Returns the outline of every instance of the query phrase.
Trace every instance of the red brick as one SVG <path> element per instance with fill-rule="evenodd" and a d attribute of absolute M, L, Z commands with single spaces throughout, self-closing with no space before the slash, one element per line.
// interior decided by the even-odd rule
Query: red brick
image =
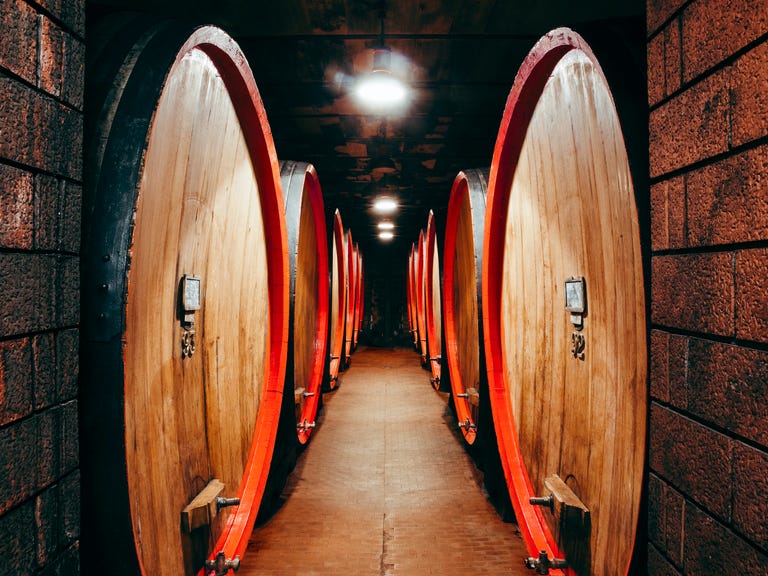
<path fill-rule="evenodd" d="M 647 48 L 648 99 L 649 106 L 652 106 L 662 100 L 667 94 L 665 78 L 665 35 L 662 33 L 649 40 Z"/>
<path fill-rule="evenodd" d="M 35 408 L 42 409 L 61 402 L 56 375 L 56 359 L 54 335 L 49 333 L 35 335 L 32 339 L 32 345 L 34 368 L 33 372 L 35 396 Z"/>
<path fill-rule="evenodd" d="M 23 339 L 0 342 L 0 426 L 30 414 L 33 406 L 32 355 L 30 342 L 28 338 Z"/>
<path fill-rule="evenodd" d="M 768 445 L 768 352 L 697 339 L 689 339 L 689 354 L 688 411 L 746 438 Z"/>
<path fill-rule="evenodd" d="M 649 131 L 650 169 L 653 178 L 729 150 L 728 129 L 729 96 L 728 91 L 730 67 L 703 80 L 651 112 Z"/>
<path fill-rule="evenodd" d="M 664 402 L 669 402 L 669 334 L 658 330 L 651 331 L 650 346 L 650 389 L 651 397 L 655 398 Z"/>
<path fill-rule="evenodd" d="M 651 409 L 649 458 L 651 469 L 666 478 L 684 494 L 726 519 L 731 517 L 731 485 L 727 480 L 730 476 L 731 466 L 732 443 L 728 438 L 678 414 L 653 403 Z"/>
<path fill-rule="evenodd" d="M 764 0 L 698 0 L 688 6 L 683 14 L 683 40 L 684 74 L 687 82 L 716 65 L 765 33 L 768 28 L 768 2 Z"/>
<path fill-rule="evenodd" d="M 676 565 L 682 565 L 682 545 L 684 500 L 680 494 L 653 474 L 649 474 L 648 488 L 648 540 L 654 544 Z"/>
<path fill-rule="evenodd" d="M 62 256 L 58 258 L 58 262 L 56 282 L 56 300 L 57 326 L 73 326 L 79 322 L 80 312 L 80 292 L 79 259 L 75 257 L 67 256 Z"/>
<path fill-rule="evenodd" d="M 64 185 L 62 180 L 47 175 L 36 175 L 35 180 L 35 191 L 34 206 L 35 222 L 34 226 L 35 240 L 35 247 L 40 250 L 56 250 L 58 246 L 58 231 L 61 214 L 61 190 Z"/>
<path fill-rule="evenodd" d="M 655 474 L 650 474 L 648 482 L 648 540 L 663 550 L 666 550 L 666 501 L 665 494 L 666 486 Z"/>
<path fill-rule="evenodd" d="M 63 194 L 61 204 L 61 219 L 59 229 L 59 246 L 62 251 L 73 253 L 79 253 L 80 249 L 81 234 L 82 206 L 82 185 L 66 182 L 63 189 Z"/>
<path fill-rule="evenodd" d="M 44 9 L 52 14 L 57 19 L 63 21 L 66 27 L 70 29 L 80 36 L 85 36 L 85 0 L 37 0 L 37 3 L 41 5 Z"/>
<path fill-rule="evenodd" d="M 668 215 L 667 189 L 669 185 L 669 181 L 664 181 L 651 186 L 650 190 L 651 212 L 651 246 L 653 251 L 665 250 L 669 248 Z"/>
<path fill-rule="evenodd" d="M 667 191 L 668 247 L 672 249 L 686 247 L 686 223 L 687 219 L 686 210 L 686 184 L 683 177 L 677 177 L 668 181 Z"/>
<path fill-rule="evenodd" d="M 61 467 L 59 472 L 59 476 L 71 473 L 79 466 L 78 402 L 75 400 L 63 404 L 60 425 L 60 449 Z"/>
<path fill-rule="evenodd" d="M 80 472 L 77 470 L 64 478 L 59 485 L 60 489 L 60 503 L 61 517 L 59 541 L 64 546 L 68 546 L 80 537 L 80 527 L 81 523 L 80 512 L 81 503 L 80 492 Z"/>
<path fill-rule="evenodd" d="M 685 4 L 687 0 L 648 0 L 646 4 L 647 25 L 648 33 L 651 34 L 654 32 L 680 8 Z"/>
<path fill-rule="evenodd" d="M 39 64 L 40 70 L 38 85 L 41 89 L 72 104 L 75 108 L 82 109 L 84 78 L 84 67 L 85 57 L 84 44 L 60 28 L 49 19 L 42 16 L 40 24 L 41 51 Z"/>
<path fill-rule="evenodd" d="M 36 531 L 35 527 L 34 508 L 31 502 L 18 508 L 5 516 L 0 517 L 0 557 L 3 563 L 3 573 L 18 576 L 31 576 L 35 571 L 36 566 L 35 543 L 35 537 Z"/>
<path fill-rule="evenodd" d="M 688 372 L 688 338 L 676 335 L 671 335 L 669 342 L 669 378 L 670 402 L 674 405 L 684 409 L 687 405 L 687 389 L 686 385 Z"/>
<path fill-rule="evenodd" d="M 59 490 L 57 485 L 40 494 L 35 499 L 35 517 L 37 541 L 37 560 L 40 566 L 44 566 L 52 557 L 55 557 L 59 547 L 58 537 L 59 533 L 58 527 L 60 515 L 59 506 Z"/>
<path fill-rule="evenodd" d="M 9 78 L 0 75 L 0 148 L 7 159 L 65 176 L 78 180 L 82 179 L 83 120 L 81 114 Z"/>
<path fill-rule="evenodd" d="M 734 292 L 733 255 L 728 253 L 697 254 L 659 256 L 652 258 L 652 321 L 662 326 L 682 328 L 688 330 L 725 335 L 734 335 Z"/>
<path fill-rule="evenodd" d="M 52 327 L 55 321 L 54 312 L 54 291 L 56 271 L 56 259 L 51 256 L 22 254 L 0 254 L 0 336 L 21 334 Z"/>
<path fill-rule="evenodd" d="M 35 83 L 36 73 L 37 37 L 37 14 L 35 10 L 22 0 L 8 0 L 0 10 L 0 28 L 3 40 L 0 44 L 0 66 L 4 67 L 31 83 Z"/>
<path fill-rule="evenodd" d="M 687 503 L 685 511 L 685 576 L 740 576 L 744 574 L 768 574 L 768 557 L 751 546 L 740 537 L 691 503 Z"/>
<path fill-rule="evenodd" d="M 679 17 L 673 21 L 664 31 L 665 45 L 665 79 L 666 95 L 670 95 L 676 91 L 681 87 L 682 79 L 682 58 L 681 33 L 680 31 L 681 25 Z"/>
<path fill-rule="evenodd" d="M 768 145 L 738 155 L 689 173 L 686 178 L 687 191 L 688 239 L 689 246 L 705 246 L 768 239 Z"/>
<path fill-rule="evenodd" d="M 647 574 L 650 576 L 680 576 L 680 573 L 671 565 L 667 559 L 652 546 L 648 546 L 648 567 Z"/>
<path fill-rule="evenodd" d="M 28 249 L 32 247 L 33 217 L 33 176 L 27 172 L 0 164 L 0 246 L 10 248 Z"/>
<path fill-rule="evenodd" d="M 765 88 L 768 84 L 768 42 L 765 42 L 739 59 L 734 66 L 731 99 L 732 131 L 732 145 L 737 146 L 768 135 L 768 92 Z M 765 11 L 764 18 L 768 18 L 768 10 Z M 765 4 L 764 0 L 755 4 Z"/>
<path fill-rule="evenodd" d="M 666 520 L 667 554 L 676 566 L 683 566 L 684 517 L 685 501 L 682 495 L 671 487 L 667 486 L 665 494 L 667 511 Z"/>
<path fill-rule="evenodd" d="M 13 424 L 6 428 L 0 430 L 0 444 L 3 448 L 0 452 L 0 514 L 4 513 L 14 506 L 28 499 L 37 490 L 37 479 L 36 470 L 39 451 L 37 443 L 37 418 L 33 417 Z"/>
<path fill-rule="evenodd" d="M 78 330 L 74 329 L 61 331 L 56 337 L 56 368 L 57 380 L 59 384 L 60 398 L 63 402 L 77 398 L 78 388 L 79 362 L 79 335 Z"/>
<path fill-rule="evenodd" d="M 735 528 L 764 549 L 768 549 L 768 500 L 768 453 L 758 450 L 742 444 L 736 444 L 734 451 L 734 505 L 733 520 Z"/>
<path fill-rule="evenodd" d="M 766 279 L 768 275 L 768 248 L 759 250 L 747 250 L 737 253 L 736 258 L 736 334 L 739 338 L 761 342 L 768 342 L 768 298 L 766 291 Z"/>

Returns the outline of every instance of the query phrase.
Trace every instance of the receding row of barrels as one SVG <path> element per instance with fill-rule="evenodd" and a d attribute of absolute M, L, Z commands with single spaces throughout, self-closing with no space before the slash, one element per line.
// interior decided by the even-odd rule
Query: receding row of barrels
<path fill-rule="evenodd" d="M 408 318 L 424 366 L 437 358 L 442 339 L 430 329 L 429 313 L 442 305 L 445 359 L 451 387 L 451 400 L 466 443 L 484 458 L 498 458 L 517 521 L 531 556 L 525 562 L 539 573 L 593 575 L 627 574 L 632 564 L 642 491 L 646 436 L 647 390 L 647 337 L 643 269 L 637 208 L 626 148 L 612 96 L 597 59 L 582 38 L 568 29 L 558 29 L 541 38 L 522 64 L 508 98 L 489 170 L 465 170 L 453 182 L 445 223 L 442 256 L 442 302 L 433 293 L 440 285 L 433 233 L 433 213 L 408 259 Z M 483 443 L 493 444 L 493 450 L 476 450 Z M 432 384 L 441 372 L 432 368 Z"/>
<path fill-rule="evenodd" d="M 238 566 L 266 492 L 279 489 L 297 449 L 310 438 L 324 389 L 334 388 L 357 343 L 363 304 L 362 256 L 336 212 L 330 241 L 318 175 L 310 163 L 278 161 L 266 115 L 248 63 L 236 43 L 217 27 L 193 28 L 138 16 L 106 21 L 90 55 L 87 175 L 82 266 L 83 317 L 81 355 L 82 565 L 87 573 L 166 575 L 224 573 Z"/>

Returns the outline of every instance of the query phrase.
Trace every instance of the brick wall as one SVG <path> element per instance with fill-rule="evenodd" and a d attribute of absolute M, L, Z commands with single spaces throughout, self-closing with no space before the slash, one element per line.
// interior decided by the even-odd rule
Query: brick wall
<path fill-rule="evenodd" d="M 0 249 L 0 556 L 5 574 L 68 575 L 79 573 L 79 529 L 78 410 L 77 406 L 80 218 L 82 185 L 82 131 L 84 48 L 84 0 L 4 0 L 0 1 Z"/>
<path fill-rule="evenodd" d="M 647 8 L 651 194 L 652 214 L 650 475 L 648 496 L 649 530 L 649 574 L 767 574 L 768 566 L 768 0 L 649 0 Z"/>

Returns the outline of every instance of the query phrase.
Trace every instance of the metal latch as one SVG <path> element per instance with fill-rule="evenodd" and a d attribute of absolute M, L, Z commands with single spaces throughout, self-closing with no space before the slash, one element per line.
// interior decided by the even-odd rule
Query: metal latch
<path fill-rule="evenodd" d="M 205 560 L 205 569 L 216 576 L 225 576 L 230 570 L 237 572 L 240 566 L 240 558 L 238 555 L 233 559 L 227 559 L 223 551 L 219 551 L 214 559 Z"/>
<path fill-rule="evenodd" d="M 524 564 L 527 568 L 535 570 L 536 574 L 547 575 L 550 569 L 564 569 L 568 567 L 567 562 L 563 559 L 553 558 L 549 558 L 545 550 L 540 550 L 538 558 L 530 557 L 524 560 Z"/>

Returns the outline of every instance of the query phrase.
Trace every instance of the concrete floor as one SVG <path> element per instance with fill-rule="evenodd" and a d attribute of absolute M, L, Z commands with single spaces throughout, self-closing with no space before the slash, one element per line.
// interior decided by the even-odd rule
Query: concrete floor
<path fill-rule="evenodd" d="M 415 352 L 408 350 L 361 348 L 353 355 L 351 368 L 342 375 L 340 388 L 324 396 L 325 407 L 307 450 L 303 452 L 283 492 L 285 503 L 265 525 L 256 528 L 237 576 L 298 575 L 368 575 L 375 576 L 468 575 L 481 576 L 531 574 L 522 565 L 526 553 L 516 525 L 502 522 L 482 490 L 482 477 L 463 448 L 447 405 L 447 394 L 434 392 Z"/>

